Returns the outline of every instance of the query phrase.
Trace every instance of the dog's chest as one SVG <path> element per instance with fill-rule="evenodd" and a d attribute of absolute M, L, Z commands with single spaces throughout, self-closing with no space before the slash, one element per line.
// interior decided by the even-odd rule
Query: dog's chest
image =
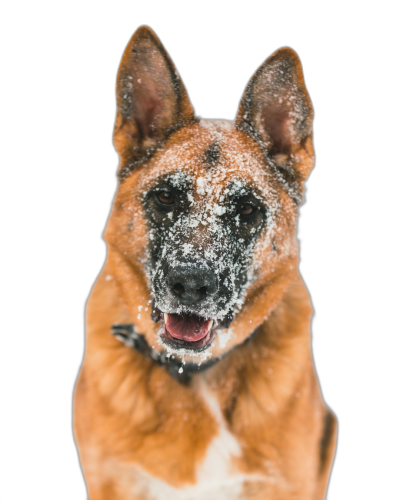
<path fill-rule="evenodd" d="M 239 443 L 226 427 L 217 398 L 203 386 L 201 392 L 203 398 L 218 425 L 218 434 L 213 438 L 208 447 L 204 459 L 197 467 L 197 483 L 193 485 L 180 488 L 176 488 L 159 479 L 150 476 L 144 472 L 138 472 L 133 490 L 135 496 L 157 500 L 203 500 L 207 499 L 220 500 L 234 500 L 240 498 L 244 483 L 257 478 L 241 473 L 235 466 L 235 458 L 241 457 L 241 448 Z"/>

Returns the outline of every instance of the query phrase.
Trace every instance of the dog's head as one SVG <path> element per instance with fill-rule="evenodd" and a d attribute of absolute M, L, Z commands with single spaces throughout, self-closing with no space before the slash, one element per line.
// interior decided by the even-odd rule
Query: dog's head
<path fill-rule="evenodd" d="M 297 209 L 302 197 L 303 183 L 313 165 L 312 126 L 313 111 L 305 86 L 299 59 L 290 48 L 278 50 L 258 69 L 245 90 L 235 122 L 197 120 L 186 91 L 170 58 L 152 31 L 143 26 L 133 36 L 124 53 L 118 75 L 117 86 L 118 110 L 113 140 L 120 157 L 119 186 L 106 233 L 113 275 L 120 286 L 125 303 L 137 328 L 155 349 L 168 348 L 177 354 L 207 352 L 217 356 L 245 340 L 265 319 L 281 297 L 297 268 L 297 244 L 296 239 Z"/>

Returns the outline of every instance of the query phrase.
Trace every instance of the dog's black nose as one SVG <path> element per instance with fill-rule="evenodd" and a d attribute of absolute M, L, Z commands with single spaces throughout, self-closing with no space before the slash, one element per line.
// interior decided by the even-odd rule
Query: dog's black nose
<path fill-rule="evenodd" d="M 218 289 L 217 278 L 210 268 L 202 267 L 198 267 L 192 266 L 188 267 L 184 266 L 180 267 L 179 266 L 170 270 L 167 275 L 167 282 L 172 293 L 178 298 L 180 302 L 186 305 L 194 304 L 214 295 Z"/>

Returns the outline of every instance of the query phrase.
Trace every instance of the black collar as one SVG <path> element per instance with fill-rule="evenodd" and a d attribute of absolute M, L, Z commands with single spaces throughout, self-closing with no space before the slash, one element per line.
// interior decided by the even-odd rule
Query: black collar
<path fill-rule="evenodd" d="M 135 349 L 152 361 L 168 371 L 171 376 L 181 384 L 186 385 L 191 381 L 193 374 L 205 371 L 227 356 L 232 350 L 225 353 L 221 357 L 214 358 L 201 364 L 191 363 L 182 364 L 182 361 L 175 359 L 173 355 L 168 355 L 165 351 L 157 352 L 150 347 L 143 334 L 137 333 L 133 324 L 116 324 L 111 327 L 111 333 L 119 340 L 129 347 Z M 246 339 L 244 343 L 249 342 L 260 328 L 256 328 L 252 334 Z"/>
<path fill-rule="evenodd" d="M 175 359 L 173 355 L 168 355 L 165 351 L 157 352 L 150 347 L 143 334 L 137 333 L 133 324 L 117 324 L 112 326 L 111 333 L 119 340 L 129 347 L 134 348 L 146 357 L 163 368 L 167 370 L 172 377 L 183 385 L 187 385 L 191 380 L 194 373 L 198 373 L 206 370 L 217 363 L 226 355 L 216 358 L 210 360 L 201 364 L 191 363 L 192 362 L 183 364 L 182 361 Z"/>

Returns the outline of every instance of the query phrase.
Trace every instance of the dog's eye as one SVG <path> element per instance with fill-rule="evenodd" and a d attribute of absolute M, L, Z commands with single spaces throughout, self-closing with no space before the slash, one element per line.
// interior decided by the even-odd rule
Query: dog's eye
<path fill-rule="evenodd" d="M 174 195 L 170 192 L 165 190 L 166 191 L 161 191 L 156 195 L 158 200 L 160 204 L 168 206 L 174 205 L 175 199 Z"/>
<path fill-rule="evenodd" d="M 257 210 L 257 208 L 253 205 L 247 202 L 243 202 L 245 203 L 239 203 L 237 209 L 237 213 L 241 216 L 245 218 L 248 218 L 255 214 Z"/>

